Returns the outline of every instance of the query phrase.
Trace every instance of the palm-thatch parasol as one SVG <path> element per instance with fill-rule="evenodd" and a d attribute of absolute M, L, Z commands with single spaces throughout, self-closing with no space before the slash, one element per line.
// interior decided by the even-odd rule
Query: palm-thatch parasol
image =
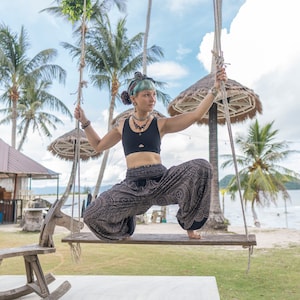
<path fill-rule="evenodd" d="M 112 125 L 113 127 L 117 125 L 120 119 L 124 119 L 129 117 L 129 116 L 133 114 L 134 110 L 134 108 L 131 108 L 121 113 L 116 117 L 112 120 Z M 164 118 L 165 116 L 159 112 L 155 110 L 153 110 L 152 115 L 157 118 Z"/>
<path fill-rule="evenodd" d="M 248 118 L 252 119 L 257 112 L 262 114 L 262 105 L 257 94 L 252 90 L 242 85 L 236 81 L 228 79 L 225 85 L 230 115 L 230 119 L 232 123 L 240 122 Z M 172 101 L 170 103 L 168 107 L 168 111 L 171 116 L 194 110 L 207 94 L 209 90 L 214 84 L 214 74 L 210 73 L 210 74 L 201 79 L 187 89 L 182 92 Z M 219 94 L 214 101 L 217 103 L 217 124 L 225 124 L 225 112 L 223 104 Z M 207 113 L 202 119 L 198 121 L 198 124 L 208 124 L 209 117 Z"/>
<path fill-rule="evenodd" d="M 76 128 L 59 137 L 50 144 L 47 148 L 51 153 L 60 158 L 64 160 L 68 160 L 73 161 L 75 156 L 75 149 L 78 139 L 80 142 L 80 156 L 81 160 L 86 161 L 92 158 L 97 158 L 103 153 L 97 153 L 92 147 L 89 143 L 87 138 L 83 130 Z"/>

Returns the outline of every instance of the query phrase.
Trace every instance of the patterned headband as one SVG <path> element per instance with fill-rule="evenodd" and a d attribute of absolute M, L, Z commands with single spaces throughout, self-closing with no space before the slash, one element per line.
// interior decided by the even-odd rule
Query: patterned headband
<path fill-rule="evenodd" d="M 127 91 L 123 91 L 121 95 L 121 98 L 124 104 L 129 105 L 127 104 L 131 104 L 131 101 L 130 96 L 135 95 L 139 92 L 143 90 L 154 90 L 156 89 L 155 85 L 155 81 L 151 78 L 144 75 L 140 72 L 135 72 L 134 77 L 134 78 L 129 84 Z"/>

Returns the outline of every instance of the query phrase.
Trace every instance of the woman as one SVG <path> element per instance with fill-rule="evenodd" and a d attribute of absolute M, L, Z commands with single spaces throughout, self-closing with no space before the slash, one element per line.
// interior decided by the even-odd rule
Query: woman
<path fill-rule="evenodd" d="M 76 106 L 74 114 L 75 118 L 80 121 L 90 144 L 97 152 L 101 152 L 112 147 L 122 140 L 127 166 L 126 178 L 120 183 L 99 195 L 99 197 L 88 206 L 84 214 L 84 221 L 95 235 L 101 239 L 112 240 L 128 239 L 133 233 L 135 228 L 135 216 L 145 213 L 152 205 L 164 206 L 172 204 L 179 204 L 179 209 L 176 216 L 179 224 L 186 231 L 190 239 L 201 239 L 200 235 L 194 231 L 203 226 L 208 218 L 210 206 L 210 194 L 212 173 L 210 164 L 202 159 L 197 159 L 174 166 L 168 169 L 162 165 L 160 154 L 161 139 L 165 134 L 177 132 L 185 129 L 201 119 L 211 106 L 218 92 L 221 82 L 227 79 L 224 68 L 217 72 L 214 86 L 194 111 L 167 118 L 155 118 L 152 114 L 156 101 L 156 90 L 154 80 L 137 72 L 129 85 L 128 89 L 122 93 L 121 98 L 125 104 L 134 104 L 135 111 L 129 118 L 122 120 L 102 138 L 96 133 L 80 105 Z"/>

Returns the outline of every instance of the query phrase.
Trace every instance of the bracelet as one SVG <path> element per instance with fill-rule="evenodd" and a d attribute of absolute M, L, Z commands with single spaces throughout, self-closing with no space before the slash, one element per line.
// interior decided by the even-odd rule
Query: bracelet
<path fill-rule="evenodd" d="M 85 129 L 91 124 L 90 120 L 88 120 L 83 124 L 81 124 L 81 128 L 84 130 Z"/>
<path fill-rule="evenodd" d="M 214 98 L 218 95 L 219 91 L 216 87 L 214 87 L 210 89 L 209 92 L 210 93 L 214 96 Z"/>

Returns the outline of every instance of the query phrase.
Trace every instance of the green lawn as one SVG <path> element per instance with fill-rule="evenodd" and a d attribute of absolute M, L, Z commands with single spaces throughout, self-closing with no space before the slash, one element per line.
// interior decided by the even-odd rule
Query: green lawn
<path fill-rule="evenodd" d="M 300 300 L 300 247 L 264 249 L 255 249 L 251 259 L 250 272 L 246 274 L 248 259 L 248 250 L 240 248 L 233 250 L 223 247 L 199 246 L 168 246 L 146 245 L 119 245 L 81 244 L 81 261 L 77 263 L 73 262 L 69 245 L 59 242 L 63 234 L 55 234 L 56 253 L 39 256 L 45 273 L 51 272 L 57 275 L 138 275 L 215 276 L 220 294 L 221 300 L 254 300 L 261 299 Z M 8 233 L 0 232 L 1 248 L 37 243 L 40 233 L 30 233 L 20 232 Z M 23 257 L 5 259 L 0 266 L 0 275 L 24 274 Z"/>

